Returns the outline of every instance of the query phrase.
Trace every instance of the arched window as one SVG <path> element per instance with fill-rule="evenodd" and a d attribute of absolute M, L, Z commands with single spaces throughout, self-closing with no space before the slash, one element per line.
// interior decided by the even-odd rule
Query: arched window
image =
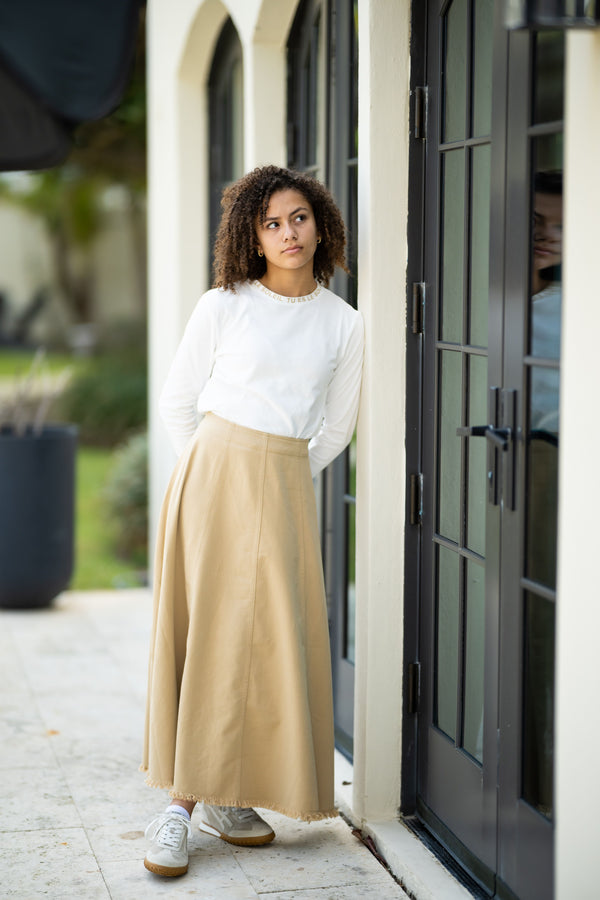
<path fill-rule="evenodd" d="M 223 189 L 243 174 L 243 78 L 242 47 L 233 22 L 229 17 L 223 27 L 216 46 L 208 84 L 209 98 L 209 127 L 210 157 L 209 161 L 210 195 L 209 221 L 210 225 L 210 261 L 212 270 L 212 249 L 220 218 L 220 201 Z"/>

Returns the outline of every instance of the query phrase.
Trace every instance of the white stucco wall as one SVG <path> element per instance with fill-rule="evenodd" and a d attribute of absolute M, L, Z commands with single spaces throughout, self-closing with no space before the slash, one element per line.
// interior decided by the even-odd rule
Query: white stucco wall
<path fill-rule="evenodd" d="M 598 513 L 600 506 L 598 383 L 598 336 L 600 332 L 600 305 L 597 270 L 599 237 L 600 181 L 597 174 L 597 157 L 600 144 L 600 32 L 570 32 L 567 43 L 565 177 L 565 249 L 561 365 L 561 418 L 559 535 L 555 744 L 556 842 L 555 848 L 556 900 L 595 900 L 599 895 L 597 856 L 600 841 L 598 755 L 600 743 L 600 675 L 598 641 L 600 630 L 600 587 L 598 569 Z"/>
<path fill-rule="evenodd" d="M 366 354 L 360 418 L 358 428 L 357 505 L 357 610 L 356 633 L 354 810 L 361 819 L 387 820 L 396 816 L 400 801 L 404 553 L 405 465 L 405 328 L 408 191 L 410 0 L 384 0 L 376 4 L 364 0 L 359 3 L 359 167 L 358 302 L 366 324 Z"/>

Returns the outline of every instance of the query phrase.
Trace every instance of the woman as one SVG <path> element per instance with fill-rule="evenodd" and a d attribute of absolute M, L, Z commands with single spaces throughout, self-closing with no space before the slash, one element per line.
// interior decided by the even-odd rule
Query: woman
<path fill-rule="evenodd" d="M 192 315 L 161 395 L 160 410 L 179 456 L 163 505 L 158 537 L 144 763 L 149 785 L 170 789 L 172 804 L 147 827 L 146 869 L 167 876 L 187 872 L 191 812 L 201 802 L 200 828 L 233 844 L 257 845 L 274 839 L 272 828 L 252 809 L 257 806 L 309 821 L 335 815 L 333 795 L 333 723 L 328 631 L 313 478 L 346 447 L 354 430 L 358 406 L 364 341 L 361 315 L 326 287 L 337 265 L 344 268 L 344 223 L 327 189 L 309 176 L 270 165 L 250 172 L 223 193 L 223 213 L 215 248 L 215 288 L 203 295 Z"/>

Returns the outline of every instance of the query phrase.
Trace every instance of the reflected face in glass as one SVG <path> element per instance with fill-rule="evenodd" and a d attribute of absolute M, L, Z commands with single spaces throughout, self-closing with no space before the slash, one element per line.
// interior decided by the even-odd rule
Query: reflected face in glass
<path fill-rule="evenodd" d="M 561 194 L 549 194 L 536 192 L 534 201 L 533 234 L 533 260 L 534 270 L 539 271 L 560 264 L 562 260 L 562 223 L 563 203 Z"/>

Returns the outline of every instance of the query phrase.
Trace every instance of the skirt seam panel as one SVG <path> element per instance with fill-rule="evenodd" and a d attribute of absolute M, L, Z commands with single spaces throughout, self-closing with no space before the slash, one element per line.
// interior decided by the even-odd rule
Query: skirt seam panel
<path fill-rule="evenodd" d="M 263 458 L 260 511 L 258 516 L 255 561 L 255 567 L 253 589 L 253 598 L 252 623 L 250 631 L 250 647 L 249 658 L 246 681 L 246 689 L 243 710 L 243 718 L 241 732 L 241 745 L 244 746 L 244 738 L 246 725 L 248 697 L 254 650 L 254 631 L 256 619 L 256 606 L 259 560 L 259 553 L 263 522 L 265 494 L 266 469 L 268 454 L 268 448 L 265 446 L 263 450 Z M 239 789 L 241 790 L 242 778 L 243 757 L 240 756 L 238 780 Z"/>

